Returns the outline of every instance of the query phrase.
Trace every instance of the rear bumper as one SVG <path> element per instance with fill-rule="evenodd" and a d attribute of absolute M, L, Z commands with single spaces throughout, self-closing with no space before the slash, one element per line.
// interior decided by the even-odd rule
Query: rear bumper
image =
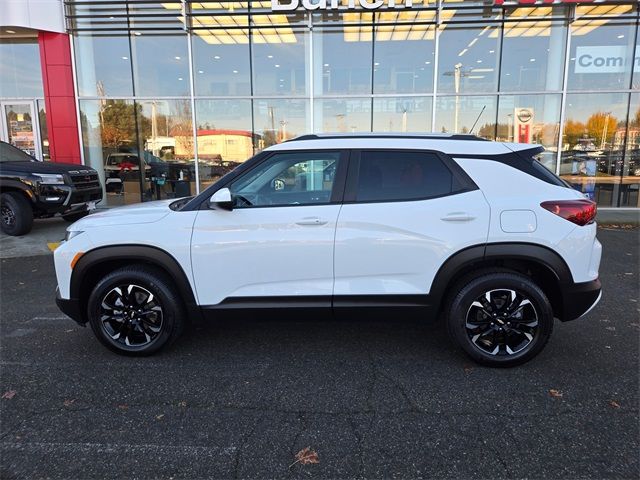
<path fill-rule="evenodd" d="M 602 293 L 600 280 L 598 279 L 588 282 L 572 284 L 563 289 L 563 312 L 562 321 L 569 321 L 579 318 L 588 313 L 591 309 L 595 307 L 599 301 Z"/>
<path fill-rule="evenodd" d="M 58 289 L 56 289 L 56 304 L 61 311 L 72 319 L 80 325 L 83 325 L 87 322 L 82 313 L 80 302 L 78 299 L 62 299 Z"/>

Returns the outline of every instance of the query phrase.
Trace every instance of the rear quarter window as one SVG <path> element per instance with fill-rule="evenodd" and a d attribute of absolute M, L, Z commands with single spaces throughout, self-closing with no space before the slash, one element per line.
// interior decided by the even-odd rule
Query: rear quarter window
<path fill-rule="evenodd" d="M 535 172 L 537 172 L 537 175 L 533 175 L 548 183 L 558 186 L 566 187 L 571 188 L 569 184 L 547 168 L 542 164 L 540 154 L 531 157 L 529 160 L 532 164 L 532 167 Z"/>
<path fill-rule="evenodd" d="M 434 153 L 413 151 L 362 151 L 360 157 L 355 200 L 359 202 L 376 202 L 426 199 L 447 195 L 462 189 L 461 185 L 440 157 Z"/>

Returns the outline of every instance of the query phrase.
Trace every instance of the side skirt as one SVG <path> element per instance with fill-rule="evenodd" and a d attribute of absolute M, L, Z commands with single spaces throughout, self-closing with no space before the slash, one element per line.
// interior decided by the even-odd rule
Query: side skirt
<path fill-rule="evenodd" d="M 356 319 L 383 318 L 388 319 L 391 314 L 396 315 L 400 314 L 404 316 L 427 318 L 437 310 L 437 304 L 433 305 L 432 298 L 428 295 L 342 295 L 340 296 L 283 296 L 261 297 L 231 297 L 226 299 L 219 304 L 202 306 L 201 310 L 204 318 L 208 320 L 224 318 L 254 318 L 258 315 L 271 319 L 302 319 L 313 318 Z"/>

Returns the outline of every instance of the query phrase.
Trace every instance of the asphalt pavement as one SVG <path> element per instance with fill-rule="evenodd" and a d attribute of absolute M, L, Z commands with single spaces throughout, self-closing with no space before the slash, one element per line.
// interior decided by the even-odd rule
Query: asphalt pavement
<path fill-rule="evenodd" d="M 451 344 L 442 325 L 390 317 L 387 321 L 357 318 L 347 321 L 266 318 L 218 322 L 192 329 L 168 351 L 149 358 L 136 359 L 117 356 L 103 348 L 88 329 L 78 326 L 55 309 L 54 299 L 55 280 L 51 255 L 0 260 L 0 478 L 458 478 L 536 478 L 635 479 L 639 478 L 639 375 L 640 315 L 638 274 L 639 230 L 599 230 L 605 248 L 601 274 L 604 290 L 603 300 L 587 318 L 564 324 L 557 323 L 551 341 L 537 359 L 511 370 L 477 367 Z M 296 462 L 296 453 L 307 447 L 317 453 L 317 463 Z"/>

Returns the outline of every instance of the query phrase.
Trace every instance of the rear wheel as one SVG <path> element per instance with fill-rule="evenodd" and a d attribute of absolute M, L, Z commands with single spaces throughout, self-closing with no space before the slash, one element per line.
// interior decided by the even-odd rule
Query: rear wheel
<path fill-rule="evenodd" d="M 500 272 L 484 274 L 458 285 L 459 291 L 450 303 L 447 322 L 450 335 L 469 356 L 478 362 L 489 366 L 508 367 L 524 363 L 536 356 L 545 346 L 552 332 L 554 319 L 552 308 L 545 294 L 529 277 L 515 273 Z"/>
<path fill-rule="evenodd" d="M 175 341 L 182 333 L 185 320 L 184 308 L 181 300 L 174 290 L 170 279 L 161 271 L 150 267 L 140 266 L 132 266 L 119 269 L 108 274 L 94 287 L 88 302 L 88 315 L 92 329 L 97 337 L 106 347 L 120 354 L 142 356 L 154 353 Z"/>
<path fill-rule="evenodd" d="M 33 212 L 31 206 L 26 198 L 21 194 L 17 192 L 7 192 L 0 195 L 0 225 L 3 232 L 12 236 L 19 236 L 27 234 L 32 228 L 33 222 Z"/>

